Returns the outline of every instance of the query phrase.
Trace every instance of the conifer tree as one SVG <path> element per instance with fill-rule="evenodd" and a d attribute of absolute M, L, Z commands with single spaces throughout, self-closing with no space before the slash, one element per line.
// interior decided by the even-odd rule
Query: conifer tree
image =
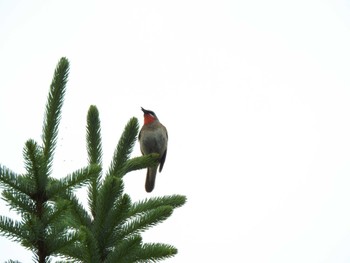
<path fill-rule="evenodd" d="M 150 198 L 136 202 L 132 202 L 130 196 L 124 192 L 123 177 L 129 172 L 154 165 L 160 157 L 156 154 L 130 158 L 137 136 L 139 126 L 136 118 L 131 118 L 127 124 L 116 148 L 110 165 L 104 177 L 102 177 L 102 147 L 99 114 L 95 106 L 90 107 L 87 118 L 87 139 L 88 165 L 60 179 L 56 179 L 51 176 L 53 159 L 58 133 L 58 129 L 69 69 L 69 63 L 66 58 L 62 58 L 57 65 L 51 85 L 46 106 L 41 145 L 31 139 L 26 142 L 23 152 L 26 172 L 22 174 L 18 174 L 4 166 L 0 165 L 0 185 L 3 189 L 2 196 L 10 208 L 18 212 L 21 217 L 19 221 L 0 215 L 0 234 L 20 243 L 26 248 L 33 252 L 34 261 L 39 263 L 50 262 L 54 254 L 65 258 L 67 262 L 107 263 L 112 262 L 124 263 L 139 262 L 155 262 L 173 256 L 177 253 L 176 248 L 170 245 L 159 243 L 144 243 L 141 236 L 142 232 L 166 220 L 172 213 L 174 209 L 183 205 L 186 201 L 186 196 L 176 195 Z M 84 184 L 88 184 L 88 210 L 82 206 L 73 191 Z M 10 259 L 8 262 L 17 262 Z"/>
<path fill-rule="evenodd" d="M 82 169 L 76 171 L 65 177 L 58 179 L 51 177 L 52 167 L 58 132 L 58 128 L 59 124 L 69 70 L 69 61 L 65 58 L 61 58 L 55 70 L 47 101 L 42 134 L 42 144 L 39 144 L 30 138 L 25 144 L 23 152 L 26 173 L 22 174 L 18 174 L 4 166 L 0 165 L 0 184 L 3 188 L 2 195 L 3 198 L 11 209 L 19 213 L 21 220 L 14 220 L 8 217 L 0 216 L 0 233 L 5 236 L 15 241 L 19 242 L 26 248 L 33 252 L 34 261 L 40 263 L 49 262 L 52 255 L 56 255 L 61 250 L 75 242 L 76 236 L 69 234 L 69 226 L 63 223 L 63 219 L 67 213 L 67 209 L 70 203 L 62 198 L 74 189 L 87 182 L 89 178 L 99 173 L 101 168 L 97 165 L 90 165 Z M 8 262 L 17 262 L 11 260 Z"/>
<path fill-rule="evenodd" d="M 173 256 L 177 253 L 176 248 L 170 245 L 159 243 L 142 243 L 141 232 L 167 219 L 172 213 L 174 209 L 183 205 L 186 200 L 185 196 L 176 195 L 152 198 L 132 203 L 130 196 L 124 192 L 123 177 L 129 172 L 154 165 L 159 157 L 158 153 L 145 156 L 129 158 L 137 137 L 139 126 L 136 118 L 131 118 L 127 124 L 117 146 L 109 168 L 103 180 L 101 173 L 91 179 L 88 189 L 89 212 L 85 210 L 75 198 L 71 198 L 73 210 L 70 224 L 75 226 L 80 240 L 72 246 L 64 248 L 63 254 L 74 262 L 105 263 L 117 262 L 121 263 L 142 262 L 155 262 Z M 87 121 L 87 148 L 89 165 L 97 164 L 102 167 L 102 146 L 101 142 L 99 113 L 95 106 L 91 106 L 88 112 Z"/>

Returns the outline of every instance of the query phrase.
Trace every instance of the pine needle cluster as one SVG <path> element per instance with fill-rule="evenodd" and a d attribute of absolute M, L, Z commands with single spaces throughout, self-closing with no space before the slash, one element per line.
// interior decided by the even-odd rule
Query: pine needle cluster
<path fill-rule="evenodd" d="M 130 156 L 137 138 L 139 126 L 136 118 L 131 118 L 127 124 L 115 150 L 110 166 L 105 175 L 102 174 L 102 145 L 99 113 L 96 106 L 91 106 L 88 112 L 87 119 L 86 136 L 88 159 L 88 165 L 60 179 L 55 179 L 51 175 L 61 113 L 69 70 L 69 61 L 65 58 L 61 58 L 56 68 L 50 89 L 46 106 L 41 145 L 31 139 L 26 142 L 23 152 L 26 173 L 18 174 L 4 166 L 0 165 L 0 184 L 3 188 L 2 196 L 10 208 L 18 213 L 22 219 L 17 221 L 5 216 L 0 216 L 0 233 L 12 240 L 18 242 L 23 246 L 33 252 L 33 261 L 39 263 L 50 262 L 53 256 L 59 256 L 67 262 L 89 262 L 93 263 L 106 262 L 156 262 L 175 255 L 178 249 L 170 245 L 159 243 L 143 243 L 141 233 L 146 230 L 166 220 L 172 213 L 174 209 L 183 205 L 186 201 L 185 196 L 176 195 L 152 198 L 137 202 L 133 202 L 128 194 L 124 193 L 123 177 L 128 173 L 135 170 L 146 168 L 158 161 L 159 155 L 153 154 L 132 158 Z M 87 184 L 88 211 L 83 207 L 74 193 L 75 189 Z M 18 262 L 11 260 L 7 262 Z"/>

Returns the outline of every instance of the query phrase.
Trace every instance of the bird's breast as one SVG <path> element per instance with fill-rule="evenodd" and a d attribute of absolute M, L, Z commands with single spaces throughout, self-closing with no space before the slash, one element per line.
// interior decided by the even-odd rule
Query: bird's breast
<path fill-rule="evenodd" d="M 144 154 L 157 153 L 161 155 L 163 154 L 167 147 L 167 139 L 166 132 L 162 131 L 164 130 L 160 128 L 156 129 L 148 130 L 146 129 L 142 130 L 140 136 L 140 142 L 141 150 Z"/>

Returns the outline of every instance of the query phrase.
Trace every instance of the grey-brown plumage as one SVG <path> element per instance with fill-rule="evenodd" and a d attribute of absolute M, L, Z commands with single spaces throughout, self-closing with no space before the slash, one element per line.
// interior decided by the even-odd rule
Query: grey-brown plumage
<path fill-rule="evenodd" d="M 165 126 L 160 123 L 157 117 L 153 111 L 147 110 L 141 108 L 144 113 L 144 124 L 140 131 L 139 135 L 139 139 L 141 151 L 143 155 L 154 153 L 158 153 L 160 156 L 159 162 L 156 166 L 148 168 L 146 177 L 145 188 L 147 192 L 151 192 L 154 189 L 156 176 L 158 167 L 159 167 L 159 172 L 161 172 L 166 158 L 167 150 L 168 135 Z"/>

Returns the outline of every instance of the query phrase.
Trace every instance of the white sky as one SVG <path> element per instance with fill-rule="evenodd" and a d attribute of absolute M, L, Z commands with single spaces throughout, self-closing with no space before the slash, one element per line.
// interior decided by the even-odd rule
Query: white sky
<path fill-rule="evenodd" d="M 188 203 L 176 211 L 170 219 L 143 234 L 145 241 L 165 242 L 176 246 L 179 250 L 177 257 L 162 262 L 316 263 L 321 262 L 350 262 L 350 1 L 313 1 L 309 0 L 281 1 L 190 1 L 26 1 L 0 1 L 0 98 L 1 144 L 0 163 L 19 173 L 24 171 L 22 152 L 25 141 L 30 138 L 40 140 L 45 102 L 54 69 L 60 57 L 65 56 L 72 62 L 62 118 L 53 175 L 60 177 L 86 165 L 85 140 L 85 121 L 89 105 L 96 104 L 101 116 L 105 170 L 109 165 L 114 149 L 125 124 L 134 115 L 142 122 L 141 106 L 155 111 L 169 133 L 168 156 L 162 173 L 158 175 L 154 192 L 147 194 L 144 190 L 145 171 L 134 172 L 126 176 L 126 190 L 135 201 L 152 196 L 183 194 L 188 197 Z M 15 259 L 31 263 L 31 254 L 15 243 L 0 237 L 0 261 Z M 0 211 L 2 215 L 9 215 L 8 209 L 1 200 Z M 86 201 L 86 193 L 82 189 L 78 194 Z M 134 155 L 141 154 L 137 143 Z"/>

